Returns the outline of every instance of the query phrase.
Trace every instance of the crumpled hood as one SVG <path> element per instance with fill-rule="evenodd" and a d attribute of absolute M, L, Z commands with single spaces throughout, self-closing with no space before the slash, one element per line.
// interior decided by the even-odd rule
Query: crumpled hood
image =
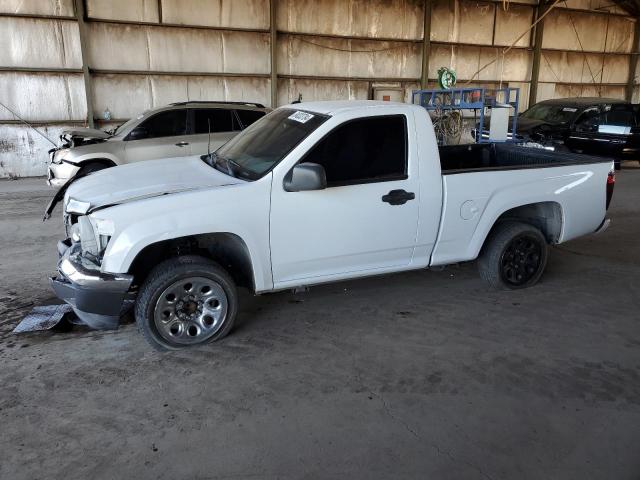
<path fill-rule="evenodd" d="M 66 135 L 73 137 L 77 137 L 87 139 L 106 139 L 111 137 L 112 135 L 104 131 L 96 129 L 86 128 L 80 128 L 82 129 L 64 130 L 62 133 L 63 136 Z"/>
<path fill-rule="evenodd" d="M 218 171 L 201 160 L 200 156 L 145 161 L 106 169 L 91 174 L 78 180 L 69 186 L 65 194 L 65 207 L 69 198 L 91 204 L 90 211 L 103 207 L 161 195 L 206 188 L 210 188 L 241 183 L 245 181 L 235 178 Z"/>

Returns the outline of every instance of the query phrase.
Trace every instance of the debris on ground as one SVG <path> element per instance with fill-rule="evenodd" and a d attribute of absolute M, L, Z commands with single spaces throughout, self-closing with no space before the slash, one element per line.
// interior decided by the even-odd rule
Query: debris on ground
<path fill-rule="evenodd" d="M 23 333 L 28 332 L 50 330 L 64 321 L 68 321 L 72 323 L 77 322 L 71 306 L 67 304 L 57 304 L 55 305 L 38 306 L 32 309 L 30 313 L 14 328 L 13 333 Z"/>

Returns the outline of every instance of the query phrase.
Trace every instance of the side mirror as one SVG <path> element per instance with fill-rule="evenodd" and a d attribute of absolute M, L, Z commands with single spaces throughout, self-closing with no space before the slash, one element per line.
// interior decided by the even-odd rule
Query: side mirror
<path fill-rule="evenodd" d="M 284 190 L 290 192 L 322 190 L 327 187 L 326 175 L 324 167 L 318 164 L 312 163 L 300 163 L 293 168 L 286 176 L 284 180 Z"/>
<path fill-rule="evenodd" d="M 144 127 L 138 126 L 131 131 L 127 137 L 127 140 L 135 140 L 144 139 L 148 137 L 148 130 Z"/>

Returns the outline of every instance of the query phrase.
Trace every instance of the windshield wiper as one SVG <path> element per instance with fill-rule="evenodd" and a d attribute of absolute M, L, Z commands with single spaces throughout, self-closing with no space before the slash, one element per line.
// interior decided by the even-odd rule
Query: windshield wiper
<path fill-rule="evenodd" d="M 234 166 L 236 170 L 236 173 L 245 179 L 252 181 L 256 179 L 254 172 L 253 172 L 231 159 L 225 158 L 229 166 Z"/>
<path fill-rule="evenodd" d="M 204 155 L 200 158 L 207 164 L 219 171 L 235 178 L 241 178 L 252 181 L 256 180 L 255 173 L 247 169 L 237 162 L 226 157 L 221 156 L 215 152 L 208 155 Z"/>
<path fill-rule="evenodd" d="M 201 156 L 201 159 L 210 166 L 221 172 L 233 177 L 236 178 L 234 174 L 228 159 L 224 158 L 213 152 L 213 153 Z"/>

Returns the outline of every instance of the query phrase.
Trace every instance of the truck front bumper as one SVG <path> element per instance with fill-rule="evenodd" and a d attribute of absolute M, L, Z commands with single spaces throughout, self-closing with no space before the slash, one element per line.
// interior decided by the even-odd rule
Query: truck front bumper
<path fill-rule="evenodd" d="M 118 328 L 120 316 L 125 300 L 131 297 L 128 292 L 133 280 L 133 275 L 107 273 L 89 268 L 82 262 L 78 246 L 71 245 L 70 240 L 58 243 L 60 258 L 58 265 L 58 276 L 50 279 L 51 285 L 57 296 L 71 306 L 78 317 L 91 328 L 98 329 L 113 329 Z"/>

